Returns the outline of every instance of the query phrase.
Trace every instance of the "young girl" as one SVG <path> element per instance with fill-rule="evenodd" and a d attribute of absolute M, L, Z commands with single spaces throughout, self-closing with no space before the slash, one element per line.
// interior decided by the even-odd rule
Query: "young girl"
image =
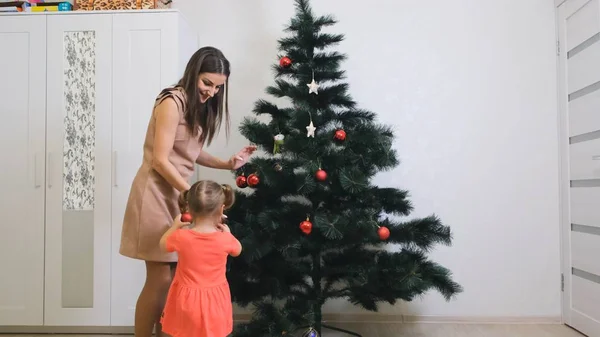
<path fill-rule="evenodd" d="M 165 308 L 161 320 L 163 332 L 175 337 L 224 337 L 230 334 L 233 328 L 233 317 L 230 290 L 225 276 L 227 256 L 239 256 L 242 248 L 240 243 L 231 233 L 227 225 L 222 224 L 223 211 L 231 207 L 234 201 L 234 192 L 230 185 L 221 185 L 213 181 L 204 180 L 196 183 L 187 191 L 181 194 L 179 202 L 182 213 L 189 212 L 192 217 L 191 222 L 182 222 L 180 215 L 176 217 L 172 226 L 160 239 L 160 248 L 166 252 L 177 252 L 179 259 L 174 278 L 169 291 Z M 181 228 L 189 225 L 189 229 Z"/>

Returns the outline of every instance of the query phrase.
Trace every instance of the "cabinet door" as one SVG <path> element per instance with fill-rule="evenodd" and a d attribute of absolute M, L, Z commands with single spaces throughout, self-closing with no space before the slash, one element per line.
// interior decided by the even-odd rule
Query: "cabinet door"
<path fill-rule="evenodd" d="M 0 111 L 4 119 L 0 126 L 0 130 L 3 140 L 0 144 L 2 163 L 0 167 L 0 214 L 2 215 L 0 241 L 0 260 L 2 264 L 2 271 L 0 279 L 0 326 L 11 325 L 25 325 L 30 326 L 43 324 L 44 268 L 44 187 L 45 119 L 46 37 L 44 16 L 4 16 L 0 21 L 0 44 L 4 52 L 0 52 L 0 64 L 2 68 L 0 79 Z"/>
<path fill-rule="evenodd" d="M 113 25 L 113 59 L 118 61 L 113 64 L 113 111 L 118 112 L 113 121 L 113 154 L 116 165 L 116 172 L 112 192 L 112 243 L 111 326 L 133 326 L 136 301 L 144 283 L 146 274 L 144 262 L 119 255 L 123 217 L 132 182 L 142 163 L 144 139 L 155 100 L 162 88 L 173 85 L 179 80 L 177 50 L 177 20 L 176 13 L 139 13 L 125 14 L 114 14 Z"/>
<path fill-rule="evenodd" d="M 46 225 L 45 324 L 65 326 L 101 326 L 110 324 L 110 262 L 111 144 L 111 24 L 111 15 L 86 13 L 71 15 L 53 15 L 47 17 L 47 154 Z"/>

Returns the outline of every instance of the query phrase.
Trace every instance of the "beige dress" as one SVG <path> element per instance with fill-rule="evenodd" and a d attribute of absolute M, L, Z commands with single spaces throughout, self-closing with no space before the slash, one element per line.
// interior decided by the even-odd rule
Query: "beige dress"
<path fill-rule="evenodd" d="M 175 137 L 173 148 L 169 156 L 170 161 L 185 180 L 188 181 L 194 170 L 194 164 L 201 151 L 200 132 L 194 136 L 190 131 L 184 118 L 186 101 L 184 89 L 176 87 L 163 90 L 157 98 L 147 130 L 144 146 L 143 162 L 133 181 L 125 212 L 120 247 L 120 253 L 125 256 L 136 259 L 159 262 L 177 262 L 177 253 L 165 253 L 160 250 L 159 245 L 160 238 L 172 223 L 174 217 L 180 213 L 177 201 L 180 193 L 173 187 L 152 167 L 156 119 L 155 107 L 167 98 L 172 98 L 177 104 L 180 118 Z"/>

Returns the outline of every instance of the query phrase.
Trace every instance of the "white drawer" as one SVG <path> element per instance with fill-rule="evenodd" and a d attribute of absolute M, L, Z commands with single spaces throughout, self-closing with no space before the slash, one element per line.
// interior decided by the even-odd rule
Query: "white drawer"
<path fill-rule="evenodd" d="M 571 94 L 576 91 L 584 88 L 596 82 L 600 81 L 600 43 L 594 43 L 594 44 L 585 49 L 568 59 L 568 75 L 567 73 L 568 81 L 568 93 Z"/>
<path fill-rule="evenodd" d="M 600 227 L 600 187 L 578 187 L 570 189 L 570 218 L 571 218 L 570 222 L 574 224 Z"/>
<path fill-rule="evenodd" d="M 568 111 L 569 119 L 569 136 L 571 137 L 600 130 L 600 89 L 578 98 L 570 102 L 569 103 Z"/>
<path fill-rule="evenodd" d="M 600 179 L 600 139 L 590 140 L 572 144 L 569 146 L 570 154 L 570 180 L 596 179 Z"/>

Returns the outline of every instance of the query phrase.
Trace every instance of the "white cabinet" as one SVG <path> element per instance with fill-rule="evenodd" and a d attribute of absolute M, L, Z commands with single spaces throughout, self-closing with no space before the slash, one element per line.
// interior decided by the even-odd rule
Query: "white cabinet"
<path fill-rule="evenodd" d="M 185 26 L 185 22 L 177 15 L 159 15 L 151 14 L 140 16 L 133 14 L 114 15 L 113 24 L 113 85 L 113 155 L 115 170 L 112 193 L 112 260 L 111 325 L 116 326 L 132 326 L 134 322 L 135 305 L 145 280 L 145 266 L 143 262 L 124 257 L 119 254 L 122 222 L 132 181 L 142 162 L 142 149 L 149 120 L 156 96 L 163 88 L 176 84 L 182 75 L 187 61 L 197 49 L 196 37 Z"/>
<path fill-rule="evenodd" d="M 0 325 L 43 325 L 44 269 L 44 196 L 45 120 L 46 36 L 45 31 L 47 19 L 43 16 L 0 18 L 0 68 L 0 111 L 2 119 L 0 126 L 0 153 L 2 157 L 0 168 L 0 214 L 3 218 L 0 222 L 0 261 L 3 269 L 0 275 Z"/>
<path fill-rule="evenodd" d="M 178 81 L 189 58 L 197 48 L 196 36 L 176 10 L 151 11 L 39 13 L 0 14 L 1 75 L 0 80 L 0 115 L 5 122 L 0 127 L 2 159 L 0 180 L 2 184 L 0 254 L 5 268 L 0 279 L 0 333 L 3 326 L 55 326 L 88 326 L 133 326 L 135 304 L 145 278 L 144 262 L 123 257 L 118 253 L 124 209 L 132 180 L 141 163 L 145 134 L 154 101 L 161 89 Z"/>

